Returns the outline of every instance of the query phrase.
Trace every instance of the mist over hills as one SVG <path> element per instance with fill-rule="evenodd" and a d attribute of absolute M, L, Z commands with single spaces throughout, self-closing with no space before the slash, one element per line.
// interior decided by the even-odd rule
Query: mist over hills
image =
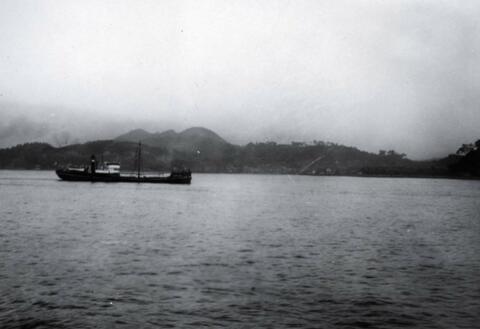
<path fill-rule="evenodd" d="M 428 138 L 421 138 L 412 143 L 398 143 L 386 138 L 354 136 L 355 130 L 337 127 L 335 134 L 331 134 L 321 126 L 317 127 L 315 132 L 305 130 L 303 126 L 296 125 L 293 118 L 286 118 L 281 127 L 273 128 L 272 123 L 278 122 L 278 118 L 274 116 L 267 120 L 251 122 L 246 128 L 232 123 L 226 124 L 221 120 L 207 123 L 202 120 L 175 120 L 168 115 L 162 118 L 145 116 L 132 116 L 118 115 L 115 111 L 108 113 L 91 109 L 33 105 L 29 106 L 15 103 L 7 103 L 0 101 L 0 148 L 11 147 L 20 144 L 38 142 L 46 143 L 56 147 L 82 143 L 95 140 L 105 140 L 116 139 L 138 126 L 137 133 L 146 133 L 150 138 L 172 134 L 174 128 L 178 133 L 191 126 L 199 126 L 208 127 L 226 141 L 236 145 L 245 145 L 251 142 L 275 142 L 279 144 L 288 144 L 292 141 L 330 140 L 343 145 L 353 145 L 360 149 L 376 153 L 380 149 L 395 149 L 401 153 L 406 152 L 410 159 L 422 160 L 443 157 L 461 144 L 474 139 L 475 135 L 465 132 L 461 138 L 453 138 L 448 135 L 437 136 L 434 145 Z M 233 118 L 234 123 L 238 118 Z"/>
<path fill-rule="evenodd" d="M 83 165 L 87 163 L 90 155 L 95 153 L 99 160 L 120 162 L 123 170 L 133 170 L 138 143 L 142 142 L 143 169 L 150 171 L 168 171 L 173 167 L 185 166 L 196 172 L 299 174 L 320 175 L 409 176 L 480 176 L 477 165 L 479 149 L 473 145 L 468 156 L 451 155 L 442 159 L 427 161 L 414 161 L 393 150 L 384 150 L 376 154 L 360 150 L 354 147 L 319 141 L 309 143 L 295 142 L 288 144 L 277 144 L 276 142 L 252 143 L 242 146 L 231 144 L 211 130 L 200 127 L 193 127 L 180 132 L 169 130 L 153 133 L 140 129 L 135 129 L 110 140 L 101 140 L 59 147 L 55 147 L 45 143 L 28 143 L 0 150 L 0 169 L 50 169 L 64 165 Z"/>
<path fill-rule="evenodd" d="M 169 130 L 159 133 L 150 133 L 142 129 L 136 129 L 115 138 L 114 141 L 127 141 L 131 142 L 140 141 L 145 144 L 152 146 L 172 148 L 182 150 L 187 150 L 191 148 L 203 148 L 210 144 L 216 146 L 216 147 L 228 144 L 224 139 L 214 132 L 208 129 L 200 127 L 193 127 L 177 133 L 173 130 Z"/>
<path fill-rule="evenodd" d="M 38 142 L 46 143 L 56 147 L 61 147 L 72 144 L 83 143 L 94 140 L 105 140 L 114 138 L 130 130 L 134 127 L 141 127 L 147 130 L 165 130 L 172 127 L 179 129 L 185 127 L 166 119 L 159 120 L 146 117 L 128 117 L 116 115 L 114 111 L 110 113 L 103 113 L 99 110 L 53 106 L 28 105 L 9 102 L 0 101 L 0 148 L 11 147 L 20 144 Z"/>
<path fill-rule="evenodd" d="M 195 6 L 159 1 L 126 4 L 119 9 L 115 2 L 98 1 L 80 7 L 76 2 L 64 1 L 54 5 L 47 1 L 34 6 L 31 2 L 3 1 L 0 6 L 7 19 L 0 20 L 2 44 L 0 87 L 0 148 L 28 142 L 45 142 L 57 147 L 92 140 L 111 139 L 137 126 L 149 131 L 182 130 L 191 126 L 209 127 L 230 142 L 243 145 L 257 141 L 328 140 L 376 153 L 380 149 L 394 149 L 414 159 L 441 158 L 462 143 L 478 138 L 479 107 L 480 65 L 480 5 L 474 1 L 401 1 L 394 2 L 362 1 L 358 2 L 332 1 L 280 2 L 276 5 L 245 2 L 202 2 Z M 96 12 L 94 19 L 86 20 L 91 12 Z M 39 10 L 50 14 L 39 15 Z"/>

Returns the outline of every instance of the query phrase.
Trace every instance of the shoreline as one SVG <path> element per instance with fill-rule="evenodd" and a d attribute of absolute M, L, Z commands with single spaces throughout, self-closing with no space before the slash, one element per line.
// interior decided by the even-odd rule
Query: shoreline
<path fill-rule="evenodd" d="M 344 174 L 318 175 L 305 174 L 287 173 L 279 173 L 257 172 L 192 172 L 192 174 L 222 174 L 245 175 L 265 175 L 282 176 L 280 175 L 289 176 L 295 176 L 318 177 L 347 177 L 370 178 L 401 178 L 434 179 L 444 179 L 465 180 L 469 180 L 476 181 L 480 180 L 480 177 L 474 176 L 456 176 L 442 175 L 438 176 L 420 175 L 366 175 Z M 55 172 L 55 169 L 35 169 L 13 168 L 1 168 L 0 171 L 27 171 L 32 172 L 36 171 L 43 172 Z M 143 171 L 146 173 L 158 173 L 158 171 Z"/>

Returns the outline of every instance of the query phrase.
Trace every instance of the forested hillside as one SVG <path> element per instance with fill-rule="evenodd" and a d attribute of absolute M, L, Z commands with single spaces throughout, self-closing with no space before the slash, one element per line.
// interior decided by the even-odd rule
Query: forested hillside
<path fill-rule="evenodd" d="M 479 141 L 475 144 L 466 144 L 457 151 L 457 155 L 451 155 L 440 160 L 424 161 L 413 161 L 394 151 L 380 151 L 376 154 L 363 151 L 353 147 L 324 142 L 279 144 L 273 142 L 263 143 L 250 143 L 244 146 L 240 146 L 229 143 L 212 131 L 196 127 L 177 133 L 171 130 L 160 133 L 150 133 L 143 130 L 135 130 L 111 140 L 93 141 L 88 143 L 57 147 L 42 143 L 29 143 L 0 150 L 0 169 L 52 169 L 59 166 L 87 164 L 90 155 L 95 154 L 99 160 L 120 162 L 123 170 L 133 170 L 138 143 L 142 142 L 143 170 L 168 171 L 175 166 L 185 166 L 196 172 L 255 173 L 326 175 L 408 176 L 480 176 L 480 156 Z"/>

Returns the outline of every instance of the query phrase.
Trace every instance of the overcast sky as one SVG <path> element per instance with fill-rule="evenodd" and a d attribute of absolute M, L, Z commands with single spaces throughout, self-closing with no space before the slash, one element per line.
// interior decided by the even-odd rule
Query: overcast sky
<path fill-rule="evenodd" d="M 442 156 L 457 149 L 459 144 L 480 139 L 480 1 L 394 1 L 299 1 L 137 1 L 34 1 L 0 0 L 0 135 L 0 146 L 15 142 L 11 135 L 34 133 L 39 140 L 55 130 L 68 130 L 81 140 L 104 137 L 141 126 L 150 130 L 183 129 L 193 126 L 206 126 L 233 143 L 257 141 L 325 140 L 354 146 L 370 151 L 393 148 L 415 159 Z"/>

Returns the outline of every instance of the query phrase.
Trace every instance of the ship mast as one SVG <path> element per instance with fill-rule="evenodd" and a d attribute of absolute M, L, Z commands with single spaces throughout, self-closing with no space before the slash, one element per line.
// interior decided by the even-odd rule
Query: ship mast
<path fill-rule="evenodd" d="M 141 142 L 139 142 L 138 147 L 138 151 L 137 155 L 138 153 L 137 163 L 138 167 L 137 168 L 137 176 L 138 180 L 140 178 L 141 166 Z"/>

